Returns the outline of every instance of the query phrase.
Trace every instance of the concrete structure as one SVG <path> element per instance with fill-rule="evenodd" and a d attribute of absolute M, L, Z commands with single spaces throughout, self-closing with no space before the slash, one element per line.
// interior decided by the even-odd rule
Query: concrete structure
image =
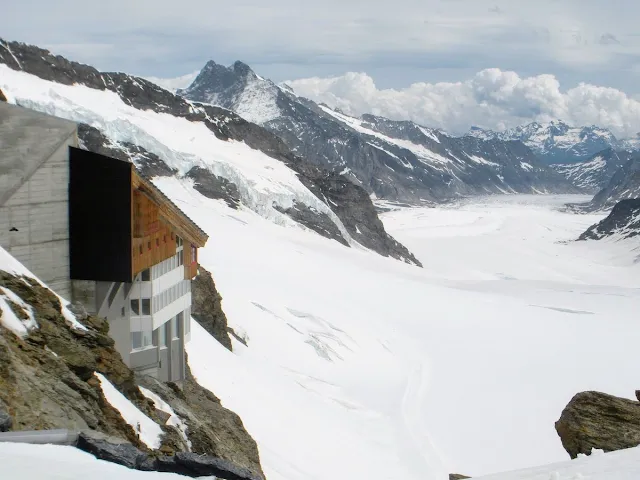
<path fill-rule="evenodd" d="M 197 249 L 206 243 L 207 235 L 151 183 L 136 171 L 133 164 L 79 149 L 76 123 L 0 102 L 0 244 L 56 292 L 65 298 L 83 304 L 89 313 L 107 318 L 117 348 L 127 366 L 166 381 L 181 381 L 185 373 L 184 347 L 190 336 L 191 280 L 197 273 Z"/>
<path fill-rule="evenodd" d="M 0 101 L 0 245 L 35 274 L 40 279 L 65 298 L 70 298 L 71 291 L 69 273 L 68 184 L 69 180 L 68 147 L 78 145 L 76 124 L 71 122 L 5 103 Z"/>

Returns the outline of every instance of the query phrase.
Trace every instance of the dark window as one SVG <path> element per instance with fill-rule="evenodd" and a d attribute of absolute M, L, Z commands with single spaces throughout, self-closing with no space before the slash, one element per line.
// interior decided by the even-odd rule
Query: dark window
<path fill-rule="evenodd" d="M 141 280 L 144 281 L 149 281 L 151 280 L 150 269 L 146 269 L 141 272 Z"/>
<path fill-rule="evenodd" d="M 158 246 L 159 248 L 160 243 L 160 239 L 158 238 L 156 238 L 156 246 Z"/>
<path fill-rule="evenodd" d="M 124 318 L 125 314 L 125 307 L 121 307 L 121 316 L 123 316 Z"/>
<path fill-rule="evenodd" d="M 163 237 L 164 244 L 165 243 L 167 243 L 167 237 L 166 233 Z"/>
<path fill-rule="evenodd" d="M 131 302 L 131 309 L 135 315 L 139 315 L 140 313 L 139 299 L 132 299 Z"/>
<path fill-rule="evenodd" d="M 149 299 L 143 299 L 141 300 L 142 310 L 142 315 L 150 315 L 151 313 L 151 300 Z"/>
<path fill-rule="evenodd" d="M 139 253 L 142 254 L 143 252 L 143 247 L 141 244 L 139 247 Z"/>
<path fill-rule="evenodd" d="M 151 243 L 149 240 L 148 245 L 148 250 L 151 250 Z"/>
<path fill-rule="evenodd" d="M 131 339 L 132 349 L 138 349 L 142 348 L 142 332 L 131 332 Z"/>
<path fill-rule="evenodd" d="M 175 233 L 171 232 L 171 240 L 174 240 L 174 234 Z"/>
<path fill-rule="evenodd" d="M 183 251 L 181 251 L 177 253 L 178 259 L 178 265 L 183 265 Z"/>

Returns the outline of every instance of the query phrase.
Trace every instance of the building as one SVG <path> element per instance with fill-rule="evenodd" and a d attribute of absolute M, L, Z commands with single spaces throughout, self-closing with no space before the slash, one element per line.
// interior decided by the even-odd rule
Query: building
<path fill-rule="evenodd" d="M 53 289 L 66 298 L 83 304 L 89 313 L 107 318 L 118 351 L 131 368 L 154 376 L 164 381 L 181 381 L 185 376 L 184 346 L 190 337 L 191 281 L 197 273 L 197 249 L 204 246 L 208 237 L 201 229 L 147 179 L 141 176 L 132 163 L 78 149 L 77 130 L 75 123 L 0 102 L 0 244 Z"/>

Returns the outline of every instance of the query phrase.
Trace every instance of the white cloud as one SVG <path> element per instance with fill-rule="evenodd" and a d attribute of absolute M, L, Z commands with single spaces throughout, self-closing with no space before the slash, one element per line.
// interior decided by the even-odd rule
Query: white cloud
<path fill-rule="evenodd" d="M 297 94 L 338 108 L 351 115 L 369 113 L 399 120 L 409 119 L 425 126 L 439 128 L 452 133 L 464 133 L 472 126 L 501 130 L 532 121 L 544 122 L 559 119 L 574 125 L 589 125 L 594 124 L 610 128 L 620 138 L 635 136 L 640 130 L 640 101 L 617 89 L 584 84 L 563 91 L 559 82 L 553 75 L 538 75 L 524 78 L 513 72 L 496 69 L 487 69 L 479 72 L 466 81 L 450 83 L 415 83 L 403 89 L 378 89 L 371 77 L 364 73 L 351 72 L 339 77 L 325 78 L 309 78 L 286 82 Z"/>
<path fill-rule="evenodd" d="M 201 71 L 198 70 L 191 73 L 177 77 L 173 78 L 161 78 L 149 76 L 150 77 L 143 77 L 167 90 L 174 92 L 178 89 L 182 89 L 188 87 Z"/>

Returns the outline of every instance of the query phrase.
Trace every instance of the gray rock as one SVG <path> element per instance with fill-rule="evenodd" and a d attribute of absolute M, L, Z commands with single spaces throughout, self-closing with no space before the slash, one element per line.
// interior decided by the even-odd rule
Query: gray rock
<path fill-rule="evenodd" d="M 186 176 L 194 180 L 194 189 L 206 197 L 213 199 L 222 199 L 232 208 L 237 209 L 240 204 L 240 195 L 237 187 L 234 183 L 230 182 L 224 178 L 216 176 L 208 170 L 196 166 L 189 171 Z"/>
<path fill-rule="evenodd" d="M 610 209 L 617 203 L 622 200 L 636 198 L 640 198 L 640 154 L 636 154 L 633 158 L 624 164 L 613 176 L 607 186 L 597 193 L 592 200 L 586 207 L 586 211 L 598 211 Z"/>
<path fill-rule="evenodd" d="M 13 425 L 13 419 L 9 414 L 7 410 L 6 406 L 0 399 L 0 432 L 6 432 L 10 431 Z"/>
<path fill-rule="evenodd" d="M 470 478 L 472 478 L 461 474 L 449 474 L 449 480 L 461 480 Z"/>
<path fill-rule="evenodd" d="M 86 319 L 89 315 L 85 307 L 80 303 L 72 303 L 67 305 L 67 309 L 76 316 L 77 319 L 81 321 Z"/>
<path fill-rule="evenodd" d="M 622 238 L 630 238 L 640 235 L 640 198 L 635 199 L 629 199 L 618 202 L 607 217 L 598 223 L 590 227 L 580 236 L 578 240 L 597 240 L 614 235 L 617 235 Z"/>
<path fill-rule="evenodd" d="M 596 193 L 607 186 L 611 179 L 622 166 L 632 158 L 633 152 L 622 150 L 618 151 L 612 148 L 598 152 L 592 156 L 578 162 L 554 164 L 550 167 L 562 175 L 578 188 L 587 193 Z"/>
<path fill-rule="evenodd" d="M 306 227 L 327 238 L 335 240 L 344 245 L 349 247 L 349 243 L 345 239 L 337 226 L 326 213 L 320 212 L 314 208 L 298 202 L 295 200 L 293 206 L 286 209 L 274 204 L 275 209 L 287 215 L 293 220 Z"/>
<path fill-rule="evenodd" d="M 579 453 L 590 455 L 592 448 L 603 450 L 607 452 L 640 446 L 640 402 L 617 397 L 597 392 L 589 391 L 576 394 L 562 412 L 560 419 L 555 424 L 555 428 L 562 442 L 563 446 L 572 458 L 576 458 Z"/>
<path fill-rule="evenodd" d="M 229 480 L 263 480 L 259 477 L 255 476 L 248 470 L 237 466 L 226 460 L 210 456 L 197 454 L 188 452 L 180 452 L 175 455 L 175 461 L 177 465 L 195 473 L 191 476 L 215 476 L 222 479 Z"/>
<path fill-rule="evenodd" d="M 116 437 L 112 437 L 93 431 L 84 431 L 79 434 L 78 440 L 76 446 L 77 448 L 93 455 L 99 459 L 122 465 L 131 469 L 138 469 L 141 465 L 148 466 L 148 455 L 135 447 L 130 443 Z"/>

